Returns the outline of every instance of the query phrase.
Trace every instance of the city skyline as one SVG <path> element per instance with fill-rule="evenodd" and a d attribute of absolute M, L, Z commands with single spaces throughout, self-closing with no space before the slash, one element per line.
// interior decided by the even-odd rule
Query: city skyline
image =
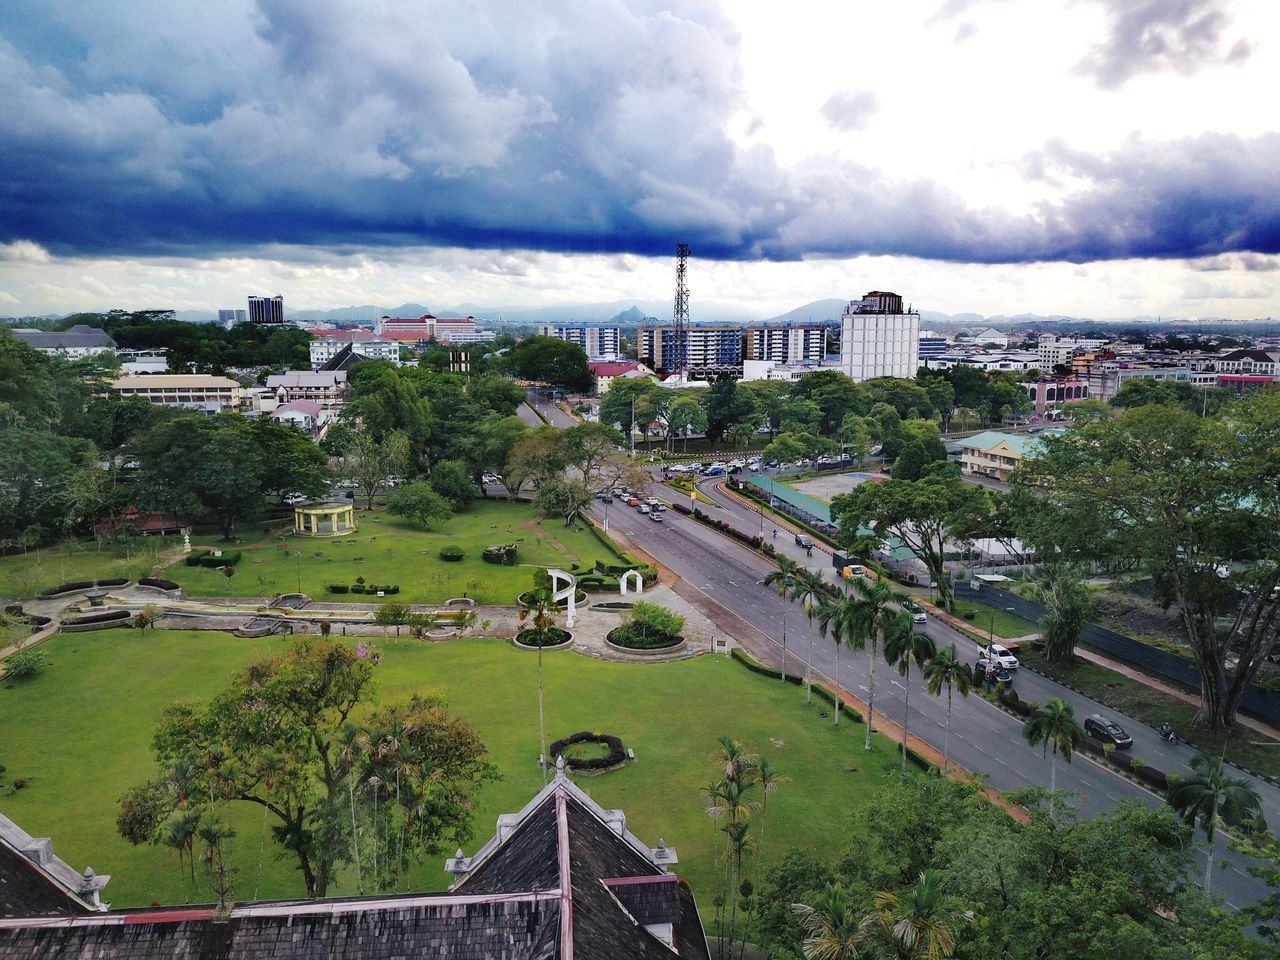
<path fill-rule="evenodd" d="M 155 12 L 133 3 L 86 11 L 67 3 L 18 4 L 0 30 L 0 81 L 11 109 L 0 120 L 0 160 L 12 176 L 0 207 L 0 313 L 35 314 L 121 306 L 217 310 L 256 290 L 282 291 L 297 310 L 400 302 L 541 306 L 670 296 L 675 243 L 691 243 L 692 316 L 700 299 L 741 305 L 745 317 L 769 316 L 824 297 L 853 298 L 870 288 L 898 290 L 922 308 L 949 313 L 1253 318 L 1280 314 L 1280 217 L 1275 206 L 1280 137 L 1255 102 L 1280 79 L 1280 60 L 1266 55 L 1280 14 L 1267 2 L 1085 0 L 1030 6 L 991 0 L 953 0 L 904 9 L 831 10 L 829 5 L 692 4 L 670 13 L 651 3 L 596 7 L 382 4 L 357 18 L 355 8 L 244 0 L 215 10 Z"/>

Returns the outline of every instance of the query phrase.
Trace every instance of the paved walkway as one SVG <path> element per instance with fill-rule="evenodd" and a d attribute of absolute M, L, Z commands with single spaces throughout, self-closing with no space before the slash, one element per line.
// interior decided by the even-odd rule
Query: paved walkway
<path fill-rule="evenodd" d="M 1138 682 L 1165 695 L 1184 703 L 1198 707 L 1201 703 L 1199 697 L 1143 672 L 1123 662 L 1109 658 L 1078 645 L 1075 651 L 1076 656 Z M 932 615 L 955 628 L 975 636 L 980 632 L 971 624 L 920 598 L 922 605 L 928 607 Z M 1280 741 L 1280 729 L 1240 712 L 1236 717 L 1237 723 Z M 1033 642 L 1039 639 L 1038 632 L 1016 638 L 1002 638 L 1002 642 L 1014 649 L 1020 644 Z"/>
<path fill-rule="evenodd" d="M 667 584 L 660 583 L 646 588 L 642 595 L 590 594 L 586 604 L 579 607 L 572 630 L 575 651 L 599 659 L 627 662 L 649 662 L 687 658 L 710 652 L 723 634 L 698 606 Z M 107 599 L 107 608 L 126 609 L 135 614 L 150 605 L 161 612 L 155 623 L 156 628 L 231 631 L 256 616 L 274 598 L 167 597 L 134 585 L 114 590 Z M 607 610 L 599 604 L 640 599 L 656 603 L 685 618 L 685 649 L 670 655 L 629 654 L 607 646 L 605 636 L 625 620 L 626 610 Z M 290 633 L 319 633 L 321 620 L 330 620 L 334 636 L 404 636 L 408 627 L 383 626 L 373 622 L 380 605 L 323 600 L 287 612 L 272 608 Z M 521 627 L 518 608 L 514 606 L 475 606 L 475 623 L 464 631 L 442 626 L 429 640 L 451 640 L 465 636 L 512 637 Z M 50 600 L 33 600 L 24 604 L 24 611 L 54 618 L 54 623 L 23 639 L 22 648 L 26 650 L 58 634 L 57 618 L 71 606 L 84 606 L 84 600 L 73 596 Z M 440 604 L 413 604 L 412 612 L 422 614 L 460 608 L 447 608 Z M 18 645 L 0 649 L 0 659 L 18 651 Z M 566 616 L 561 613 L 557 624 L 566 627 Z"/>

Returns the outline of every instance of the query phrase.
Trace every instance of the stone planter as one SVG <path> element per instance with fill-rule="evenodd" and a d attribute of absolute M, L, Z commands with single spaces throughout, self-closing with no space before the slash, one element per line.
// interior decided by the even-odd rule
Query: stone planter
<path fill-rule="evenodd" d="M 445 602 L 444 607 L 448 608 L 451 607 L 474 608 L 478 605 L 474 599 L 465 598 L 451 598 Z"/>
<path fill-rule="evenodd" d="M 535 652 L 539 651 L 548 652 L 567 649 L 573 646 L 573 638 L 571 633 L 564 631 L 560 628 L 556 628 L 567 634 L 567 639 L 562 642 L 550 645 L 541 646 L 530 644 L 521 643 L 516 637 L 511 637 L 512 644 L 518 649 L 526 651 Z"/>
<path fill-rule="evenodd" d="M 610 631 L 605 640 L 606 647 L 620 653 L 642 657 L 662 658 L 675 654 L 683 654 L 687 649 L 687 642 L 684 637 L 678 637 L 674 643 L 666 646 L 654 648 L 638 648 L 626 646 L 612 641 L 611 636 L 614 631 Z"/>

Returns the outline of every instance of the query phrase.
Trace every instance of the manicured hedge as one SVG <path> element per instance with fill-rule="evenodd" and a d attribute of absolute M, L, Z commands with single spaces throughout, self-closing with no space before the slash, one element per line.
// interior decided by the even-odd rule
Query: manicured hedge
<path fill-rule="evenodd" d="M 350 589 L 349 585 L 341 584 L 330 584 L 328 587 L 328 592 L 336 594 L 347 594 Z"/>
<path fill-rule="evenodd" d="M 37 596 L 44 597 L 52 597 L 65 593 L 82 591 L 96 588 L 110 588 L 126 586 L 130 581 L 126 578 L 114 578 L 95 581 L 81 581 L 65 583 L 43 591 Z"/>
<path fill-rule="evenodd" d="M 783 678 L 781 671 L 759 662 L 740 648 L 735 647 L 730 652 L 731 658 L 753 672 L 774 679 Z M 814 694 L 824 700 L 834 708 L 835 696 L 822 685 L 815 683 L 812 687 Z M 842 704 L 842 712 L 855 722 L 864 722 L 861 713 L 847 704 Z M 804 676 L 788 673 L 785 678 L 787 683 L 803 686 Z"/>
<path fill-rule="evenodd" d="M 489 545 L 482 551 L 482 561 L 498 565 L 514 566 L 517 561 L 517 545 L 513 543 L 504 545 Z"/>
<path fill-rule="evenodd" d="M 357 584 L 350 585 L 350 592 L 353 594 L 376 595 L 380 591 L 387 595 L 394 595 L 398 594 L 400 589 L 398 585 Z M 332 585 L 330 588 L 331 592 L 340 593 L 346 591 L 346 588 L 339 590 L 335 590 Z"/>
<path fill-rule="evenodd" d="M 234 566 L 240 563 L 242 555 L 240 551 L 232 550 L 230 551 L 223 551 L 221 556 L 215 556 L 211 551 L 203 551 L 189 555 L 186 559 L 187 566 L 197 566 L 205 568 L 214 568 L 228 566 Z"/>
<path fill-rule="evenodd" d="M 565 756 L 566 766 L 571 770 L 581 771 L 604 770 L 623 764 L 627 760 L 622 740 L 615 736 L 582 731 L 553 742 L 549 748 L 550 758 L 558 758 L 569 746 L 579 743 L 600 743 L 608 746 L 609 752 L 605 757 L 580 759 Z"/>
<path fill-rule="evenodd" d="M 66 619 L 62 622 L 67 625 L 76 625 L 112 622 L 132 619 L 132 614 L 127 610 L 109 610 Z"/>
<path fill-rule="evenodd" d="M 465 553 L 458 545 L 447 545 L 440 550 L 438 555 L 440 559 L 446 562 L 458 562 L 464 559 Z"/>
<path fill-rule="evenodd" d="M 164 578 L 141 578 L 138 582 L 140 586 L 150 587 L 163 590 L 176 590 L 180 589 L 180 584 Z"/>
<path fill-rule="evenodd" d="M 677 646 L 683 641 L 683 637 L 676 635 L 655 634 L 647 635 L 628 623 L 609 632 L 607 638 L 610 643 L 626 648 L 642 650 L 659 650 Z"/>
<path fill-rule="evenodd" d="M 544 631 L 531 628 L 520 630 L 515 637 L 516 642 L 526 646 L 537 647 L 544 647 L 555 646 L 568 642 L 571 638 L 571 634 L 567 631 L 560 628 L 552 627 Z"/>
<path fill-rule="evenodd" d="M 998 696 L 999 701 L 1010 709 L 1022 716 L 1030 716 L 1032 712 L 1031 707 L 1025 702 L 1020 700 L 1016 691 L 1011 687 L 1001 690 Z"/>

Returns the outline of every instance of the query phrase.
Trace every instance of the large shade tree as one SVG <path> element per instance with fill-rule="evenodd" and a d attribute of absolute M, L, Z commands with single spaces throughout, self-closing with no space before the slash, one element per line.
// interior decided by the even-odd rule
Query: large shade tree
<path fill-rule="evenodd" d="M 477 734 L 438 701 L 419 699 L 382 708 L 363 729 L 355 721 L 373 703 L 376 651 L 365 643 L 356 647 L 305 638 L 284 652 L 261 658 L 236 672 L 227 688 L 206 705 L 179 703 L 166 707 L 153 740 L 161 776 L 124 794 L 118 824 L 122 834 L 133 843 L 162 843 L 170 820 L 191 808 L 207 810 L 206 819 L 219 820 L 227 804 L 249 803 L 264 810 L 274 823 L 272 837 L 295 860 L 310 898 L 324 896 L 342 865 L 368 860 L 373 884 L 389 890 L 409 860 L 451 848 L 469 839 L 476 789 L 495 774 Z"/>
<path fill-rule="evenodd" d="M 1232 727 L 1243 694 L 1280 639 L 1280 536 L 1280 391 L 1262 391 L 1226 409 L 1222 419 L 1204 418 L 1178 407 L 1146 404 L 1107 421 L 1078 426 L 1063 436 L 1045 438 L 1043 454 L 1020 465 L 1011 480 L 1040 494 L 1024 500 L 1023 528 L 1042 558 L 1101 565 L 1107 569 L 1150 577 L 1157 600 L 1176 612 L 1201 678 L 1199 721 L 1214 730 Z"/>
<path fill-rule="evenodd" d="M 985 520 L 988 510 L 985 491 L 964 481 L 950 464 L 936 464 L 926 476 L 914 481 L 895 479 L 862 484 L 851 493 L 838 496 L 832 501 L 832 515 L 840 530 L 840 538 L 850 547 L 858 540 L 860 528 L 870 528 L 880 541 L 897 538 L 922 562 L 937 587 L 940 602 L 948 612 L 954 610 L 954 592 L 946 577 L 945 560 L 948 545 L 967 541 Z"/>

